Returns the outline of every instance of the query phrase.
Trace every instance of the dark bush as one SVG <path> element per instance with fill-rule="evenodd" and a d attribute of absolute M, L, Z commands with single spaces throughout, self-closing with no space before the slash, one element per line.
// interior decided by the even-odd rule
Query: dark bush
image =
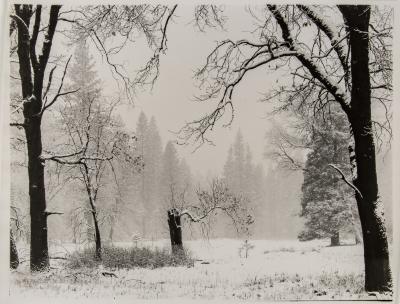
<path fill-rule="evenodd" d="M 90 268 L 97 267 L 100 263 L 105 267 L 114 269 L 125 268 L 129 269 L 137 267 L 142 268 L 148 268 L 152 269 L 156 268 L 172 266 L 182 266 L 193 267 L 194 262 L 187 250 L 181 252 L 183 253 L 172 255 L 169 250 L 165 250 L 133 247 L 127 248 L 113 246 L 109 247 L 104 247 L 102 253 L 102 261 L 97 261 L 94 259 L 95 253 L 95 248 L 89 248 L 72 253 L 68 258 L 68 266 L 73 269 L 80 268 Z"/>

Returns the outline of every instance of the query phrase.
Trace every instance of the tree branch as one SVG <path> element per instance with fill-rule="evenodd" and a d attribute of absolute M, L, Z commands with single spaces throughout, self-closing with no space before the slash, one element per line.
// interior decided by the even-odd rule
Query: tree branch
<path fill-rule="evenodd" d="M 17 22 L 17 24 L 21 25 L 23 28 L 25 32 L 26 35 L 27 33 L 29 37 L 29 29 L 28 27 L 22 18 L 17 15 L 11 14 L 10 17 L 11 18 Z"/>
<path fill-rule="evenodd" d="M 70 56 L 67 61 L 66 65 L 65 65 L 63 73 L 60 84 L 58 90 L 56 94 L 53 98 L 51 102 L 48 105 L 46 101 L 42 109 L 41 113 L 42 115 L 44 111 L 50 107 L 56 102 L 59 97 L 77 92 L 79 89 L 69 91 L 60 93 L 63 87 L 64 81 L 66 74 L 68 66 L 72 56 Z M 51 85 L 51 77 L 53 70 L 52 70 L 49 76 L 49 82 L 48 87 L 46 90 L 46 95 L 48 90 L 50 83 Z"/>
<path fill-rule="evenodd" d="M 41 5 L 37 5 L 35 13 L 35 20 L 33 28 L 33 32 L 30 41 L 30 56 L 33 68 L 35 72 L 36 73 L 37 73 L 38 65 L 38 60 L 36 56 L 36 44 L 39 32 L 40 25 L 41 19 L 41 11 L 42 7 Z"/>
<path fill-rule="evenodd" d="M 39 65 L 43 73 L 49 58 L 52 42 L 56 28 L 58 19 L 58 14 L 61 7 L 61 5 L 51 5 L 50 12 L 48 29 L 45 35 L 45 39 L 43 43 L 42 52 L 42 53 L 39 57 Z"/>
<path fill-rule="evenodd" d="M 201 216 L 195 217 L 191 214 L 189 210 L 186 209 L 180 212 L 179 215 L 179 216 L 183 217 L 181 216 L 187 215 L 193 223 L 194 222 L 199 222 L 206 218 L 212 212 L 218 209 L 223 209 L 223 207 L 219 206 L 215 206 L 205 211 Z"/>
<path fill-rule="evenodd" d="M 45 215 L 47 216 L 52 215 L 62 215 L 65 214 L 61 212 L 49 211 L 45 211 Z"/>
<path fill-rule="evenodd" d="M 305 13 L 309 19 L 313 21 L 313 22 L 318 28 L 322 30 L 329 39 L 334 50 L 338 56 L 342 66 L 345 74 L 348 75 L 349 69 L 347 62 L 347 55 L 345 51 L 345 47 L 342 44 L 343 38 L 339 40 L 339 35 L 335 29 L 329 26 L 329 24 L 324 21 L 322 16 L 321 16 L 315 11 L 311 7 L 304 5 L 297 5 L 299 9 Z M 345 77 L 348 78 L 348 76 Z"/>
<path fill-rule="evenodd" d="M 363 197 L 359 189 L 346 178 L 344 174 L 338 167 L 333 164 L 328 164 L 328 166 L 329 166 L 337 171 L 338 171 L 341 176 L 342 180 L 349 186 L 363 199 Z"/>
<path fill-rule="evenodd" d="M 292 37 L 290 32 L 289 27 L 283 16 L 278 9 L 276 5 L 267 5 L 268 9 L 269 9 L 276 20 L 281 29 L 283 38 L 286 43 L 288 48 L 293 51 L 296 51 L 296 58 L 304 65 L 314 78 L 315 78 L 324 85 L 329 92 L 341 106 L 345 113 L 350 114 L 350 106 L 348 102 L 348 97 L 344 91 L 340 89 L 338 83 L 333 83 L 328 77 L 317 65 L 312 59 L 301 51 L 297 46 Z"/>
<path fill-rule="evenodd" d="M 49 74 L 49 76 L 48 83 L 42 98 L 43 100 L 46 97 L 49 90 L 51 86 L 53 74 L 57 66 L 56 64 L 51 70 Z"/>
<path fill-rule="evenodd" d="M 17 127 L 18 128 L 22 128 L 20 127 L 25 128 L 26 126 L 26 124 L 22 123 L 10 123 L 10 126 Z"/>

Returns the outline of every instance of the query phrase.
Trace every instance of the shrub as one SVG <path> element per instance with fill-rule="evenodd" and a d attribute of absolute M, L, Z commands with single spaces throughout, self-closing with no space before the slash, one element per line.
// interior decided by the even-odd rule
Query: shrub
<path fill-rule="evenodd" d="M 154 249 L 133 247 L 129 248 L 125 248 L 113 246 L 104 247 L 102 253 L 102 261 L 97 261 L 94 259 L 95 253 L 95 248 L 89 248 L 72 253 L 68 258 L 68 266 L 73 269 L 80 268 L 93 268 L 101 264 L 105 267 L 116 269 L 124 268 L 128 269 L 137 267 L 142 268 L 148 268 L 152 269 L 156 268 L 172 266 L 182 266 L 193 267 L 194 261 L 187 250 L 181 252 L 183 253 L 173 255 L 167 250 Z"/>

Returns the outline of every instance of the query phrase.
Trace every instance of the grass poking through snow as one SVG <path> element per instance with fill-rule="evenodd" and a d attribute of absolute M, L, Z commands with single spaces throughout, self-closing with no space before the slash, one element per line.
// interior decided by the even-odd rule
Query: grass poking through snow
<path fill-rule="evenodd" d="M 183 266 L 192 267 L 194 262 L 187 250 L 183 251 L 181 254 L 175 255 L 171 254 L 169 250 L 156 248 L 152 249 L 145 247 L 135 247 L 125 248 L 113 246 L 103 248 L 102 255 L 102 263 L 93 259 L 95 252 L 94 248 L 87 248 L 81 251 L 73 252 L 68 258 L 67 267 L 72 269 L 87 268 L 94 268 L 101 264 L 106 268 L 115 269 L 148 268 L 152 269 L 171 266 Z"/>

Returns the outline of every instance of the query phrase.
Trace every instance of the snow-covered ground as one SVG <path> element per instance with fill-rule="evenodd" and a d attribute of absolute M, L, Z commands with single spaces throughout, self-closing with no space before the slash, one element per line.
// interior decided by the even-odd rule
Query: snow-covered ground
<path fill-rule="evenodd" d="M 102 269 L 88 270 L 72 270 L 61 267 L 63 260 L 52 260 L 53 269 L 46 273 L 30 275 L 27 263 L 23 263 L 19 269 L 11 274 L 10 294 L 21 296 L 60 296 L 93 298 L 114 297 L 130 297 L 142 299 L 177 298 L 198 299 L 285 300 L 294 299 L 356 299 L 370 297 L 363 292 L 363 253 L 361 245 L 347 245 L 336 247 L 328 247 L 329 243 L 324 241 L 313 241 L 309 242 L 253 240 L 249 243 L 255 247 L 248 252 L 248 258 L 238 255 L 244 241 L 225 239 L 208 240 L 187 241 L 185 245 L 196 260 L 194 267 L 169 267 L 154 269 L 111 270 L 117 277 L 105 277 L 101 275 Z M 74 250 L 74 245 L 51 245 L 51 256 L 61 256 L 62 252 Z M 169 247 L 168 239 L 155 242 L 143 242 L 138 246 L 159 247 Z M 119 243 L 118 246 L 133 246 L 127 243 Z"/>

